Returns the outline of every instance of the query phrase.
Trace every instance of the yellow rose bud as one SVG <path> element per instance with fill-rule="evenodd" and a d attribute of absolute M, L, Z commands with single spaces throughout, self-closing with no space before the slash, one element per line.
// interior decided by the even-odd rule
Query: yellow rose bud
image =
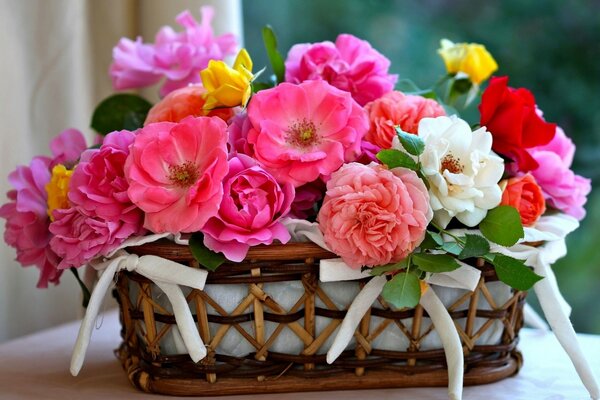
<path fill-rule="evenodd" d="M 249 55 L 245 49 L 241 49 L 236 58 L 233 67 L 230 67 L 222 61 L 213 60 L 209 61 L 208 67 L 200 72 L 203 85 L 206 90 L 206 101 L 203 108 L 207 110 L 223 107 L 245 106 L 251 95 L 251 82 L 254 76 L 252 73 L 252 61 Z"/>
<path fill-rule="evenodd" d="M 68 208 L 69 206 L 67 195 L 69 187 L 69 183 L 73 172 L 73 170 L 68 170 L 63 164 L 59 164 L 53 167 L 52 172 L 51 180 L 45 187 L 48 196 L 47 203 L 47 211 L 49 216 L 52 221 L 54 220 L 52 213 L 54 210 L 59 209 Z"/>
<path fill-rule="evenodd" d="M 441 42 L 441 47 L 438 51 L 445 63 L 448 73 L 453 74 L 461 72 L 467 75 L 472 82 L 478 85 L 489 77 L 492 73 L 498 69 L 498 65 L 492 56 L 483 45 L 474 43 L 454 43 L 444 38 Z"/>

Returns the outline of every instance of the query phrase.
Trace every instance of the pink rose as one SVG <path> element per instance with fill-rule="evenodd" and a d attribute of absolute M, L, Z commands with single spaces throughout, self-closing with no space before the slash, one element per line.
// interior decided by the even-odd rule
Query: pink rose
<path fill-rule="evenodd" d="M 387 149 L 391 148 L 393 138 L 396 134 L 394 127 L 398 124 L 403 131 L 414 134 L 418 134 L 418 125 L 421 119 L 427 117 L 433 118 L 446 115 L 443 107 L 433 100 L 415 95 L 406 95 L 398 91 L 393 91 L 370 103 L 365 106 L 369 116 L 370 123 L 370 127 L 365 139 L 373 143 L 382 148 Z"/>
<path fill-rule="evenodd" d="M 199 231 L 210 217 L 216 215 L 223 194 L 222 179 L 227 175 L 227 124 L 217 117 L 187 117 L 179 123 L 162 122 L 148 125 L 141 129 L 136 136 L 125 164 L 125 175 L 129 185 L 127 193 L 132 202 L 146 213 L 144 227 L 156 233 L 167 232 L 174 233 Z"/>
<path fill-rule="evenodd" d="M 280 219 L 288 213 L 294 196 L 294 187 L 289 183 L 280 186 L 271 175 L 258 166 L 256 161 L 247 156 L 240 154 L 229 159 L 229 172 L 224 180 L 223 187 L 224 194 L 217 215 L 208 220 L 202 231 L 204 235 L 204 244 L 210 249 L 217 252 L 222 252 L 229 260 L 237 262 L 241 261 L 245 258 L 249 248 L 259 244 L 270 244 L 277 240 L 285 244 L 290 239 L 290 235 L 286 228 L 281 224 Z"/>
<path fill-rule="evenodd" d="M 73 267 L 78 268 L 100 255 L 106 256 L 131 236 L 139 233 L 135 225 L 125 223 L 117 219 L 112 221 L 101 219 L 95 216 L 88 216 L 75 207 L 65 209 L 58 209 L 53 212 L 54 220 L 49 226 L 50 232 L 54 235 L 50 241 L 50 246 L 61 259 L 58 268 L 63 269 Z"/>
<path fill-rule="evenodd" d="M 290 215 L 295 218 L 302 219 L 312 218 L 316 216 L 316 206 L 319 201 L 323 199 L 326 188 L 324 182 L 320 180 L 315 181 L 296 188 L 295 198 L 291 206 Z"/>
<path fill-rule="evenodd" d="M 542 190 L 549 205 L 570 215 L 580 220 L 584 218 L 586 213 L 584 207 L 591 189 L 591 181 L 574 173 L 570 168 L 572 163 L 575 150 L 575 146 L 560 127 L 557 127 L 555 136 L 548 144 L 532 148 L 527 150 L 539 166 L 531 172 Z"/>
<path fill-rule="evenodd" d="M 110 67 L 110 73 L 114 88 L 118 90 L 133 89 L 153 85 L 165 77 L 166 81 L 160 89 L 160 95 L 164 96 L 176 89 L 186 86 L 190 83 L 200 83 L 199 71 L 206 68 L 210 59 L 221 60 L 226 56 L 235 54 L 236 42 L 234 34 L 227 34 L 215 37 L 212 30 L 211 23 L 214 13 L 213 7 L 201 7 L 202 20 L 199 24 L 188 10 L 178 15 L 176 20 L 185 30 L 179 33 L 168 27 L 163 27 L 156 36 L 154 44 L 143 43 L 139 37 L 134 41 L 123 37 L 113 51 L 113 62 Z"/>
<path fill-rule="evenodd" d="M 71 128 L 72 129 L 67 129 L 62 132 L 50 142 L 50 147 L 53 157 L 49 167 L 51 171 L 56 164 L 63 164 L 68 168 L 72 168 L 79 158 L 82 152 L 87 149 L 87 145 L 84 136 L 79 130 Z"/>
<path fill-rule="evenodd" d="M 228 142 L 230 153 L 244 154 L 249 156 L 253 156 L 253 149 L 247 140 L 248 133 L 251 127 L 250 121 L 246 113 L 235 115 L 229 122 L 228 131 L 229 135 Z"/>
<path fill-rule="evenodd" d="M 317 219 L 327 245 L 331 250 L 337 254 L 352 268 L 359 268 L 363 266 L 377 266 L 400 261 L 413 251 L 422 241 L 433 213 L 429 205 L 429 195 L 425 185 L 415 172 L 404 168 L 387 169 L 383 166 L 375 164 L 366 165 L 351 163 L 345 165 L 332 175 L 327 185 L 327 192 Z"/>
<path fill-rule="evenodd" d="M 361 152 L 361 141 L 368 127 L 368 120 L 365 112 L 352 98 L 349 93 L 337 89 L 324 81 L 307 81 L 297 85 L 283 83 L 274 88 L 258 92 L 251 100 L 248 110 L 248 114 L 252 127 L 248 133 L 247 140 L 254 150 L 254 156 L 264 168 L 280 182 L 291 182 L 297 187 L 322 177 L 326 177 L 336 170 L 345 162 L 353 161 Z"/>
<path fill-rule="evenodd" d="M 325 80 L 339 89 L 350 92 L 355 100 L 362 106 L 392 90 L 397 80 L 397 75 L 388 74 L 390 62 L 387 58 L 372 48 L 368 42 L 347 34 L 342 34 L 337 37 L 335 44 L 328 41 L 311 44 L 297 44 L 291 48 L 285 62 L 286 70 L 285 81 L 293 83 L 298 83 L 308 80 Z"/>

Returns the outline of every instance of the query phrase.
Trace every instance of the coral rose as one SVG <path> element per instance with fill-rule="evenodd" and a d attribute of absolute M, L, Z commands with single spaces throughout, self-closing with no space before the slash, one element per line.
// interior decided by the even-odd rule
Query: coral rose
<path fill-rule="evenodd" d="M 202 85 L 189 85 L 189 86 L 178 89 L 171 92 L 151 108 L 145 120 L 144 125 L 157 122 L 178 122 L 188 116 L 215 116 L 220 118 L 227 122 L 234 114 L 233 108 L 220 108 L 213 110 L 204 110 L 205 98 L 206 91 Z"/>
<path fill-rule="evenodd" d="M 221 119 L 214 117 L 187 117 L 179 123 L 162 122 L 149 125 L 141 129 L 136 136 L 125 164 L 125 175 L 129 185 L 127 193 L 132 202 L 146 213 L 144 227 L 156 233 L 168 232 L 172 233 L 199 231 L 210 217 L 216 215 L 223 193 L 222 180 L 227 173 L 227 126 Z"/>
<path fill-rule="evenodd" d="M 369 116 L 370 123 L 370 127 L 365 139 L 384 149 L 391 148 L 392 140 L 396 135 L 394 127 L 398 125 L 403 131 L 414 134 L 418 134 L 418 126 L 421 119 L 427 117 L 435 117 L 447 115 L 442 106 L 435 101 L 421 96 L 413 95 L 406 95 L 398 91 L 392 91 L 365 106 Z"/>
<path fill-rule="evenodd" d="M 238 262 L 244 259 L 250 247 L 260 244 L 270 244 L 277 240 L 285 244 L 290 238 L 290 234 L 279 220 L 290 211 L 290 206 L 294 198 L 294 187 L 290 183 L 279 185 L 273 177 L 259 166 L 256 161 L 249 157 L 241 154 L 230 158 L 229 163 L 229 171 L 223 182 L 223 197 L 217 215 L 208 220 L 202 231 L 204 235 L 204 244 L 210 249 L 217 252 L 222 252 L 229 260 Z"/>
<path fill-rule="evenodd" d="M 368 42 L 347 34 L 342 34 L 337 37 L 335 44 L 328 41 L 311 44 L 297 44 L 290 49 L 285 64 L 286 69 L 285 80 L 292 83 L 298 83 L 308 80 L 325 80 L 339 89 L 350 92 L 355 100 L 362 106 L 392 90 L 397 80 L 397 75 L 388 74 L 390 62 L 387 58 L 372 48 Z"/>
<path fill-rule="evenodd" d="M 252 126 L 248 133 L 247 140 L 254 150 L 254 158 L 280 182 L 291 182 L 296 187 L 329 175 L 336 170 L 345 162 L 354 161 L 361 152 L 361 141 L 368 128 L 368 120 L 365 112 L 352 98 L 349 93 L 340 90 L 323 81 L 307 81 L 297 85 L 282 83 L 274 88 L 258 92 L 251 101 L 247 112 Z"/>
<path fill-rule="evenodd" d="M 425 185 L 415 172 L 404 168 L 387 169 L 383 166 L 373 163 L 369 165 L 351 163 L 345 165 L 333 174 L 327 185 L 327 192 L 317 219 L 327 245 L 330 249 L 341 257 L 351 268 L 359 268 L 363 266 L 376 266 L 400 261 L 413 251 L 422 241 L 433 214 L 429 204 L 429 195 Z"/>
<path fill-rule="evenodd" d="M 520 171 L 525 172 L 538 168 L 538 162 L 528 153 L 526 149 L 547 144 L 551 141 L 554 136 L 556 128 L 555 124 L 547 123 L 536 111 L 536 104 L 535 99 L 531 92 L 523 88 L 515 89 L 508 86 L 508 77 L 493 77 L 483 94 L 479 109 L 481 114 L 480 125 L 486 127 L 493 137 L 493 150 L 515 161 Z"/>
<path fill-rule="evenodd" d="M 546 209 L 544 197 L 541 189 L 534 178 L 531 174 L 528 174 L 511 178 L 506 181 L 506 186 L 502 195 L 501 205 L 510 205 L 517 209 L 520 215 L 523 226 L 533 226 Z"/>

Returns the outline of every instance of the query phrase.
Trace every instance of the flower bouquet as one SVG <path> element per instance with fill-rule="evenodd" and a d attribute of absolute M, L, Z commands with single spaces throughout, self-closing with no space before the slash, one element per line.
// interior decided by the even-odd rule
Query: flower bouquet
<path fill-rule="evenodd" d="M 262 29 L 272 74 L 254 70 L 251 56 L 242 48 L 230 67 L 222 58 L 235 55 L 236 40 L 232 35 L 214 36 L 210 24 L 213 10 L 203 7 L 201 24 L 187 11 L 177 17 L 182 33 L 165 26 L 151 43 L 122 39 L 114 49 L 110 73 L 116 90 L 141 88 L 162 81 L 160 102 L 153 105 L 135 94 L 117 94 L 103 101 L 93 114 L 91 125 L 99 137 L 89 149 L 80 131 L 69 129 L 51 142 L 52 157 L 39 156 L 10 174 L 11 190 L 0 214 L 6 220 L 5 241 L 16 249 L 19 263 L 40 268 L 39 288 L 58 283 L 63 271 L 70 268 L 81 284 L 87 309 L 74 351 L 70 372 L 78 374 L 103 297 L 115 280 L 123 327 L 123 343 L 118 353 L 131 381 L 142 390 L 173 394 L 214 394 L 449 384 L 450 398 L 462 398 L 462 385 L 489 382 L 516 373 L 521 359 L 515 347 L 526 291 L 534 287 L 549 321 L 594 399 L 599 390 L 568 320 L 568 307 L 558 292 L 550 264 L 566 253 L 564 238 L 582 219 L 590 182 L 570 171 L 575 146 L 560 128 L 546 121 L 528 89 L 508 87 L 508 77 L 492 77 L 480 97 L 482 86 L 498 66 L 483 45 L 442 41 L 439 51 L 448 73 L 425 91 L 389 72 L 391 62 L 365 41 L 344 33 L 333 42 L 294 45 L 284 61 L 271 28 Z M 91 297 L 77 270 L 83 266 L 101 273 Z M 479 120 L 466 122 L 459 114 L 479 100 Z"/>

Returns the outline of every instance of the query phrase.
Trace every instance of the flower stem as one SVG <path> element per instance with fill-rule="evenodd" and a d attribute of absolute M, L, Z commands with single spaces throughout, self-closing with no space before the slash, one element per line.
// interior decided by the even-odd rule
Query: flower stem
<path fill-rule="evenodd" d="M 90 300 L 90 292 L 89 290 L 80 278 L 77 268 L 71 267 L 70 270 L 72 272 L 76 279 L 82 291 L 83 297 L 82 306 L 86 309 L 88 305 Z"/>

